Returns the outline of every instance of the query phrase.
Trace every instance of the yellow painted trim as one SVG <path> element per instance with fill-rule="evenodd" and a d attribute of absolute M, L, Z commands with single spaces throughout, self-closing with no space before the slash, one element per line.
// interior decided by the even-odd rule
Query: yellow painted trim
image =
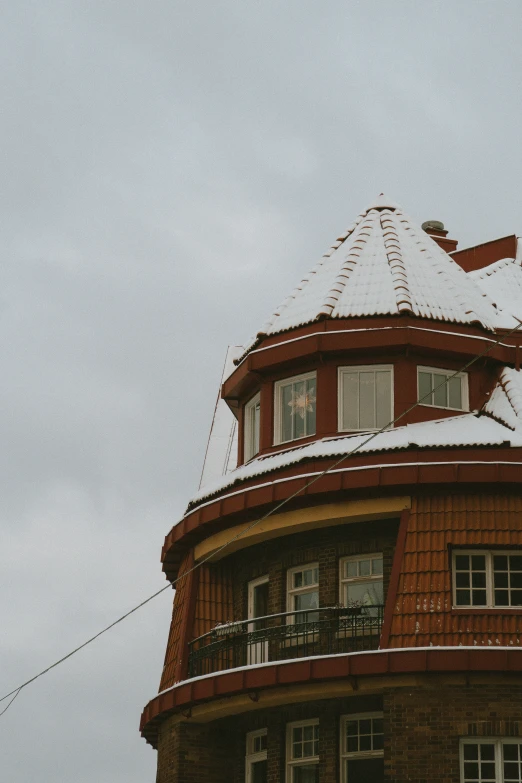
<path fill-rule="evenodd" d="M 354 500 L 309 507 L 273 515 L 249 530 L 251 523 L 243 523 L 210 536 L 195 546 L 195 561 L 211 556 L 234 536 L 239 536 L 227 546 L 225 550 L 216 554 L 214 562 L 236 551 L 270 539 L 304 531 L 348 523 L 353 523 L 366 520 L 391 518 L 398 515 L 402 510 L 411 508 L 411 496 L 405 496 Z"/>
<path fill-rule="evenodd" d="M 340 679 L 333 682 L 304 684 L 295 686 L 278 686 L 274 688 L 252 692 L 251 697 L 247 694 L 221 698 L 193 707 L 189 715 L 176 714 L 167 720 L 173 723 L 184 722 L 205 723 L 235 715 L 315 700 L 332 699 L 361 695 L 381 693 L 388 688 L 438 689 L 444 686 L 459 686 L 492 684 L 498 679 L 489 675 L 457 672 L 453 673 L 445 673 L 390 675 Z M 502 683 L 520 687 L 521 677 L 514 674 L 498 674 Z"/>

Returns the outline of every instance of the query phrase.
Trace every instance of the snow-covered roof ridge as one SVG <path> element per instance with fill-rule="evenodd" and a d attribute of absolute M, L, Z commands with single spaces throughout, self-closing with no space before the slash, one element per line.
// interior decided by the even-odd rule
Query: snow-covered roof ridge
<path fill-rule="evenodd" d="M 343 318 L 384 315 L 398 315 L 405 312 L 428 319 L 465 324 L 477 323 L 492 332 L 497 324 L 497 309 L 493 301 L 473 277 L 469 275 L 419 226 L 396 204 L 382 194 L 359 215 L 355 221 L 332 245 L 310 272 L 282 302 L 246 347 L 238 362 L 265 337 L 291 330 L 323 318 Z"/>
<path fill-rule="evenodd" d="M 496 328 L 512 329 L 517 324 L 517 320 L 522 320 L 522 241 L 517 241 L 516 257 L 501 259 L 483 268 L 469 272 L 468 275 L 492 302 L 497 310 L 494 322 Z"/>
<path fill-rule="evenodd" d="M 482 412 L 508 427 L 513 431 L 522 430 L 522 372 L 508 367 L 504 367 L 500 374 L 499 380 L 492 393 L 489 399 L 483 408 Z"/>
<path fill-rule="evenodd" d="M 357 448 L 357 455 L 417 448 L 452 448 L 478 446 L 499 446 L 509 443 L 513 447 L 522 447 L 522 419 L 513 426 L 507 426 L 496 417 L 470 413 L 433 421 L 414 423 L 389 429 L 379 434 L 372 440 L 365 444 L 370 433 L 352 434 L 338 437 L 321 439 L 301 446 L 295 446 L 279 452 L 258 457 L 232 471 L 218 480 L 202 487 L 189 503 L 190 509 L 233 485 L 306 461 L 347 455 Z"/>

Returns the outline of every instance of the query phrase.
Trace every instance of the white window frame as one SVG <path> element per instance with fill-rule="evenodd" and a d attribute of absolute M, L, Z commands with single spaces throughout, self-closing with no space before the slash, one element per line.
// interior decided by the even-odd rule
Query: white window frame
<path fill-rule="evenodd" d="M 286 783 L 294 783 L 294 777 L 293 770 L 297 767 L 312 764 L 319 764 L 319 754 L 296 759 L 293 759 L 293 750 L 292 733 L 294 728 L 310 726 L 319 726 L 319 718 L 301 721 L 297 721 L 287 724 L 286 735 Z M 320 734 L 317 741 L 320 742 Z"/>
<path fill-rule="evenodd" d="M 469 737 L 460 739 L 459 748 L 459 757 L 460 779 L 461 783 L 466 783 L 466 779 L 464 776 L 464 754 L 463 749 L 465 745 L 479 745 L 483 744 L 494 745 L 495 749 L 494 757 L 495 765 L 495 783 L 504 783 L 503 770 L 502 766 L 503 756 L 502 752 L 503 746 L 510 744 L 522 745 L 522 739 L 519 737 L 507 737 L 503 738 L 493 737 Z"/>
<path fill-rule="evenodd" d="M 383 552 L 373 552 L 375 553 L 353 555 L 341 558 L 339 562 L 339 600 L 342 605 L 346 606 L 344 591 L 345 585 L 352 583 L 363 584 L 361 583 L 383 582 L 384 588 L 384 566 L 382 573 L 378 575 L 347 577 L 344 576 L 344 565 L 348 562 L 357 562 L 361 560 L 370 560 L 380 558 L 383 560 Z"/>
<path fill-rule="evenodd" d="M 500 550 L 473 549 L 463 548 L 456 548 L 452 550 L 452 608 L 457 609 L 468 609 L 472 610 L 485 609 L 490 609 L 507 610 L 515 612 L 522 611 L 522 606 L 510 605 L 500 605 L 495 604 L 494 589 L 494 573 L 493 560 L 494 556 L 510 556 L 515 555 L 522 556 L 522 549 Z M 457 604 L 456 599 L 456 593 L 457 589 L 456 580 L 456 557 L 459 555 L 478 555 L 486 557 L 486 604 L 482 605 L 465 604 Z"/>
<path fill-rule="evenodd" d="M 260 431 L 261 427 L 260 414 L 261 410 L 260 405 L 260 392 L 259 392 L 247 402 L 244 407 L 244 416 L 243 420 L 244 428 L 244 462 L 248 462 L 260 452 Z M 257 433 L 257 450 L 256 447 L 256 434 L 254 429 L 253 418 L 255 414 L 255 408 L 259 405 L 259 429 Z"/>
<path fill-rule="evenodd" d="M 287 612 L 307 611 L 312 612 L 318 611 L 318 609 L 302 610 L 296 610 L 293 605 L 293 600 L 294 596 L 311 592 L 317 592 L 319 595 L 319 566 L 318 562 L 313 562 L 293 567 L 287 571 Z M 317 582 L 312 585 L 308 585 L 296 588 L 293 587 L 293 575 L 298 572 L 317 568 L 318 574 Z M 295 615 L 291 615 L 286 618 L 287 624 L 295 624 Z"/>
<path fill-rule="evenodd" d="M 265 728 L 247 733 L 246 738 L 245 772 L 245 779 L 246 783 L 252 783 L 252 765 L 260 761 L 267 761 L 267 748 L 257 752 L 254 752 L 254 742 L 257 737 L 267 736 L 267 729 Z"/>
<path fill-rule="evenodd" d="M 291 443 L 315 435 L 317 427 L 313 433 L 305 433 L 305 435 L 287 440 L 283 440 L 282 435 L 282 388 L 288 385 L 312 379 L 316 381 L 316 398 L 317 396 L 317 374 L 315 370 L 311 372 L 289 377 L 275 382 L 274 387 L 274 445 L 280 445 L 286 443 Z M 317 401 L 316 403 L 316 415 L 317 413 Z"/>
<path fill-rule="evenodd" d="M 364 712 L 366 713 L 347 714 L 341 716 L 340 725 L 340 755 L 341 783 L 351 783 L 348 779 L 345 761 L 353 759 L 361 759 L 384 758 L 384 748 L 377 750 L 348 752 L 346 748 L 346 725 L 347 721 L 373 719 L 383 719 L 383 712 Z"/>
<path fill-rule="evenodd" d="M 338 367 L 338 432 L 365 432 L 378 431 L 379 427 L 371 428 L 343 428 L 343 403 L 344 399 L 343 388 L 343 375 L 354 372 L 358 373 L 372 371 L 390 371 L 391 378 L 390 409 L 389 422 L 391 423 L 394 417 L 394 364 L 376 365 L 366 365 L 346 366 Z"/>
<path fill-rule="evenodd" d="M 462 408 L 455 408 L 448 405 L 437 405 L 427 402 L 419 402 L 419 405 L 438 409 L 465 412 L 469 412 L 469 392 L 468 373 L 457 373 L 455 376 L 455 370 L 451 370 L 442 368 L 423 366 L 417 366 L 417 400 L 420 400 L 420 391 L 419 372 L 443 374 L 447 376 L 454 376 L 461 379 L 461 388 Z"/>

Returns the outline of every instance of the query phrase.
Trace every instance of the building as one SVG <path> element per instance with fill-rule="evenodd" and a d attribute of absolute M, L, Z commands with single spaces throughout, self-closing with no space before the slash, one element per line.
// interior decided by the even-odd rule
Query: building
<path fill-rule="evenodd" d="M 367 781 L 522 782 L 522 330 L 515 332 L 522 318 L 522 243 L 512 236 L 460 251 L 437 221 L 417 226 L 398 206 L 381 195 L 336 242 L 245 348 L 229 350 L 199 490 L 165 540 L 161 559 L 168 579 L 187 573 L 178 583 L 160 691 L 143 710 L 142 736 L 158 750 L 158 783 L 362 783 Z M 370 436 L 395 419 L 395 423 L 370 440 Z"/>

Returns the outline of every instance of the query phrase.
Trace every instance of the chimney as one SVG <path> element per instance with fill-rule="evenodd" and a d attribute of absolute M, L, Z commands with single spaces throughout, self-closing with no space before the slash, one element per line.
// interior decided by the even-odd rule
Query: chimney
<path fill-rule="evenodd" d="M 445 252 L 450 253 L 456 250 L 458 244 L 457 240 L 447 238 L 448 231 L 444 229 L 444 225 L 442 222 L 434 220 L 429 220 L 422 223 L 422 229 L 433 238 L 433 239 Z"/>

